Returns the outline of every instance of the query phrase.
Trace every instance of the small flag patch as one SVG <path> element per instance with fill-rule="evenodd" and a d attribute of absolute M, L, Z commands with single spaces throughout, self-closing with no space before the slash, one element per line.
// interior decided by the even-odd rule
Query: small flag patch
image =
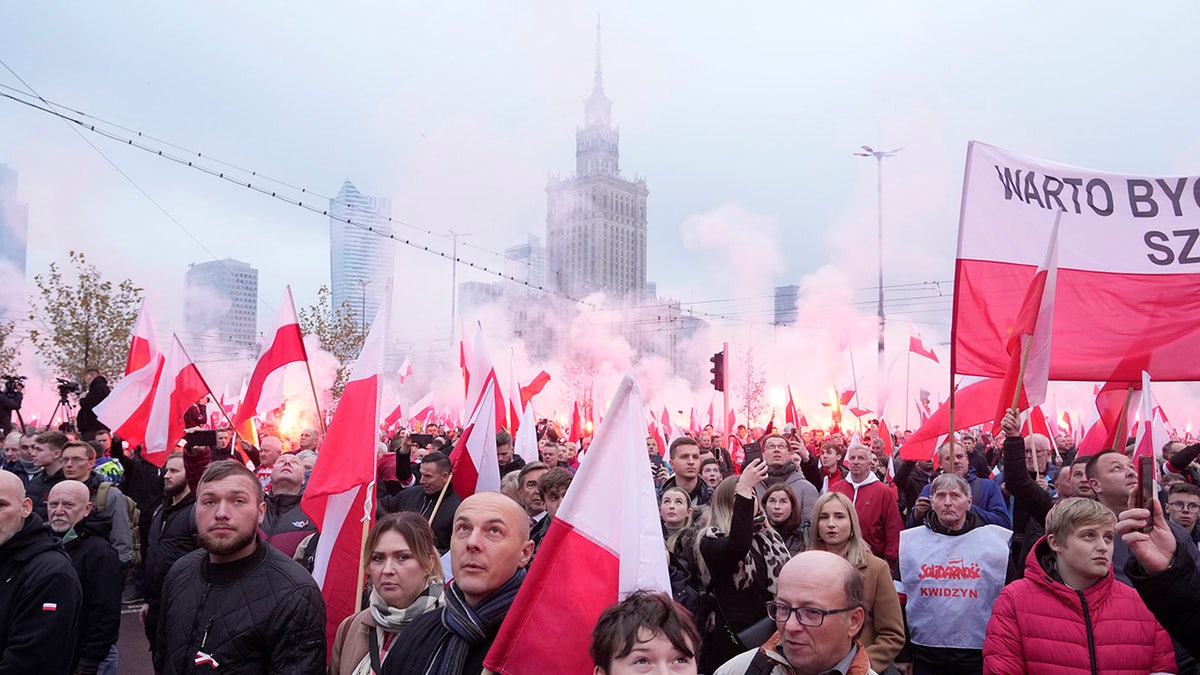
<path fill-rule="evenodd" d="M 57 610 L 57 603 L 43 603 L 42 610 L 44 611 L 53 612 Z"/>

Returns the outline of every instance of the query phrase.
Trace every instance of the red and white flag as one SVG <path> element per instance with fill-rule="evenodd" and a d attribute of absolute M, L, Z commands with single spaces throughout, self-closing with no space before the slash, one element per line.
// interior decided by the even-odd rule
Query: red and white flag
<path fill-rule="evenodd" d="M 1024 156 L 976 141 L 968 145 L 956 263 L 952 372 L 989 377 L 1002 377 L 1008 362 L 1008 320 L 1017 314 L 1023 293 L 1042 258 L 1050 211 L 1067 210 L 1072 224 L 1060 234 L 1054 350 L 1048 374 L 1051 380 L 1140 383 L 1142 370 L 1152 373 L 1156 381 L 1192 381 L 1200 378 L 1200 307 L 1196 302 L 1200 281 L 1194 237 L 1178 223 L 1194 220 L 1200 212 L 1192 195 L 1198 176 L 1142 176 L 1107 173 Z"/>
<path fill-rule="evenodd" d="M 515 440 L 522 422 L 523 412 L 525 407 L 522 401 L 521 390 L 518 379 L 514 352 L 510 349 L 510 364 L 507 409 L 508 424 L 507 429 Z"/>
<path fill-rule="evenodd" d="M 527 464 L 532 462 L 539 461 L 539 454 L 534 413 L 532 406 L 528 406 L 523 413 L 519 428 L 514 437 L 514 452 L 524 460 Z"/>
<path fill-rule="evenodd" d="M 583 426 L 578 399 L 573 404 L 572 416 L 570 430 L 567 442 L 577 443 L 582 437 L 582 426 Z"/>
<path fill-rule="evenodd" d="M 433 392 L 428 392 L 410 407 L 410 414 L 408 417 L 410 427 L 413 421 L 424 426 L 429 416 L 436 412 L 436 407 L 433 402 Z"/>
<path fill-rule="evenodd" d="M 1002 380 L 988 378 L 958 389 L 955 395 L 954 432 L 992 420 L 996 403 L 1002 384 Z M 936 449 L 950 432 L 949 405 L 941 405 L 900 447 L 900 458 L 904 460 L 931 461 L 936 455 Z"/>
<path fill-rule="evenodd" d="M 154 321 L 147 301 L 143 299 L 132 337 L 124 377 L 116 383 L 111 392 L 94 410 L 97 418 L 117 436 L 130 444 L 131 448 L 144 443 L 155 387 L 165 359 L 158 346 Z"/>
<path fill-rule="evenodd" d="M 477 326 L 476 336 L 470 351 L 470 359 L 468 363 L 467 392 L 463 410 L 464 416 L 470 416 L 477 404 L 485 389 L 490 389 L 490 395 L 495 409 L 491 417 L 495 426 L 493 433 L 503 427 L 507 413 L 502 394 L 496 381 L 496 371 L 488 351 L 481 326 Z"/>
<path fill-rule="evenodd" d="M 1161 408 L 1156 405 L 1151 389 L 1151 376 L 1143 370 L 1141 397 L 1140 414 L 1137 426 L 1134 459 L 1143 456 L 1150 457 L 1155 461 L 1151 462 L 1155 472 L 1155 482 L 1159 481 L 1158 467 L 1162 462 L 1162 451 L 1165 445 L 1170 441 L 1170 437 L 1161 414 Z"/>
<path fill-rule="evenodd" d="M 356 585 L 361 562 L 363 530 L 370 527 L 374 515 L 373 492 L 376 470 L 375 454 L 381 385 L 384 379 L 384 355 L 391 300 L 390 283 L 379 310 L 362 347 L 328 430 L 301 501 L 301 506 L 320 532 L 314 560 L 313 577 L 321 588 L 326 605 L 326 633 L 331 645 L 341 621 L 355 612 L 362 589 Z"/>
<path fill-rule="evenodd" d="M 785 407 L 785 424 L 791 424 L 797 427 L 808 426 L 800 422 L 800 415 L 798 410 L 795 405 L 790 385 L 786 385 L 787 401 Z"/>
<path fill-rule="evenodd" d="M 1044 403 L 1050 374 L 1051 349 L 1057 280 L 1058 237 L 1061 214 L 1059 210 L 1052 228 L 1045 260 L 1031 281 L 1012 326 L 1008 343 L 1009 363 L 998 402 L 995 423 L 997 427 L 1007 410 L 1013 407 L 1014 398 L 1019 399 L 1018 408 L 1022 410 Z M 1022 376 L 1022 362 L 1026 365 Z"/>
<path fill-rule="evenodd" d="M 171 348 L 165 360 L 155 391 L 148 417 L 143 458 L 159 467 L 165 464 L 166 458 L 185 436 L 184 415 L 189 408 L 211 392 L 195 365 L 187 354 L 177 336 L 173 335 Z"/>
<path fill-rule="evenodd" d="M 542 370 L 527 384 L 520 387 L 520 398 L 522 407 L 527 407 L 531 401 L 533 397 L 540 393 L 552 378 L 546 371 Z"/>
<path fill-rule="evenodd" d="M 233 421 L 235 428 L 259 413 L 275 409 L 282 405 L 283 381 L 286 366 L 291 363 L 307 361 L 307 356 L 290 288 L 287 285 L 275 317 L 274 328 L 264 343 L 257 363 L 252 373 L 242 402 Z"/>
<path fill-rule="evenodd" d="M 1096 420 L 1088 429 L 1083 438 L 1077 445 L 1077 456 L 1090 456 L 1110 448 L 1124 449 L 1129 430 L 1133 428 L 1132 419 L 1140 403 L 1141 393 L 1139 389 L 1141 383 L 1108 382 L 1096 392 L 1094 416 Z"/>
<path fill-rule="evenodd" d="M 641 394 L 633 378 L 627 374 L 619 385 L 588 454 L 549 529 L 528 574 L 486 658 L 485 667 L 500 675 L 541 675 L 545 673 L 591 673 L 592 667 L 589 651 L 592 630 L 603 609 L 638 589 L 670 593 L 670 583 L 654 487 L 642 432 L 644 415 Z M 571 592 L 563 593 L 563 579 L 570 579 Z"/>
<path fill-rule="evenodd" d="M 472 373 L 472 383 L 481 384 L 481 394 L 462 433 L 458 438 L 450 455 L 453 489 L 463 500 L 476 492 L 500 491 L 500 480 L 496 441 L 498 412 L 495 404 L 498 388 L 494 371 L 489 371 L 486 376 Z M 476 342 L 477 349 L 481 343 Z"/>
<path fill-rule="evenodd" d="M 410 356 L 406 356 L 404 361 L 397 372 L 400 384 L 403 384 L 407 377 L 411 376 L 413 372 Z"/>
<path fill-rule="evenodd" d="M 940 364 L 940 362 L 936 354 L 916 329 L 915 326 L 911 327 L 909 350 L 910 352 L 926 358 Z"/>

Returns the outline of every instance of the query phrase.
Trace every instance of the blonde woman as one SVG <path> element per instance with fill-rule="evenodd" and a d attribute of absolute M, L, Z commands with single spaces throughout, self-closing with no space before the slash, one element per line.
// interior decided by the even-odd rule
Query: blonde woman
<path fill-rule="evenodd" d="M 344 620 L 338 628 L 332 650 L 329 668 L 330 675 L 369 675 L 379 672 L 397 635 L 416 617 L 441 606 L 444 587 L 440 562 L 432 531 L 427 521 L 417 513 L 402 512 L 381 518 L 369 533 L 365 548 L 367 553 L 366 570 L 372 589 L 368 608 Z"/>
<path fill-rule="evenodd" d="M 881 673 L 891 665 L 905 643 L 905 630 L 898 596 L 887 563 L 873 554 L 862 536 L 857 514 L 848 497 L 836 492 L 827 492 L 816 501 L 810 535 L 809 550 L 823 550 L 840 555 L 857 568 L 863 576 L 865 584 L 866 614 L 864 623 L 858 638 L 868 652 L 873 670 Z"/>

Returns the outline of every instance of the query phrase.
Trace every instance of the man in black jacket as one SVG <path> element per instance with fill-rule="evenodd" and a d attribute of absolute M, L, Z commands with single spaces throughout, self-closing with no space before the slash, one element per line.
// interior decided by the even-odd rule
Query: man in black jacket
<path fill-rule="evenodd" d="M 280 456 L 274 466 L 270 491 L 266 498 L 266 511 L 261 530 L 267 542 L 292 559 L 301 542 L 316 531 L 316 526 L 301 508 L 302 490 L 305 478 L 305 469 L 300 459 L 294 454 Z"/>
<path fill-rule="evenodd" d="M 418 513 L 428 519 L 433 515 L 431 524 L 439 554 L 444 555 L 449 549 L 453 515 L 461 501 L 452 485 L 446 485 L 450 479 L 451 463 L 445 454 L 435 451 L 421 459 L 419 484 L 404 488 L 394 495 L 384 495 L 379 498 L 378 515 L 405 511 Z M 402 458 L 402 450 L 397 451 L 397 476 L 403 480 L 403 466 L 408 464 L 407 460 Z M 442 501 L 438 507 L 439 497 Z"/>
<path fill-rule="evenodd" d="M 10 472 L 0 471 L 0 579 L 5 580 L 0 586 L 0 673 L 67 673 L 73 662 L 81 601 L 81 591 L 77 575 L 61 543 L 57 541 L 43 519 L 32 512 L 32 504 L 20 479 Z"/>
<path fill-rule="evenodd" d="M 154 512 L 150 522 L 145 555 L 146 568 L 143 588 L 145 603 L 140 610 L 151 652 L 157 652 L 157 631 L 164 581 L 173 564 L 184 555 L 200 547 L 196 523 L 195 498 L 191 491 L 185 474 L 183 453 L 177 452 L 168 456 L 164 466 L 165 473 L 162 480 L 164 496 L 162 502 Z"/>
<path fill-rule="evenodd" d="M 83 597 L 73 673 L 83 675 L 97 673 L 102 663 L 116 673 L 117 657 L 116 643 L 120 633 L 121 599 L 123 579 L 122 567 L 115 549 L 108 539 L 111 522 L 107 514 L 93 509 L 88 487 L 79 481 L 65 480 L 52 487 L 48 500 L 49 522 L 51 529 L 62 542 L 80 581 Z"/>
<path fill-rule="evenodd" d="M 224 673 L 323 673 L 326 661 L 325 606 L 318 584 L 302 567 L 265 542 L 256 533 L 265 513 L 264 495 L 257 477 L 238 462 L 222 461 L 209 465 L 197 486 L 196 519 L 202 550 L 187 554 L 173 565 L 165 581 L 154 664 L 156 672 L 168 675 L 212 669 Z"/>
<path fill-rule="evenodd" d="M 106 426 L 101 423 L 96 416 L 94 408 L 108 396 L 110 391 L 106 378 L 96 368 L 89 368 L 85 374 L 85 384 L 88 390 L 79 400 L 79 408 L 76 418 L 76 427 L 83 440 L 91 440 L 96 432 L 102 430 L 107 430 Z"/>
<path fill-rule="evenodd" d="M 32 458 L 33 463 L 40 468 L 41 472 L 33 476 L 26 486 L 26 492 L 32 503 L 35 512 L 44 521 L 46 517 L 46 497 L 53 485 L 65 479 L 62 454 L 69 440 L 65 434 L 57 431 L 48 431 L 38 435 L 35 439 Z"/>

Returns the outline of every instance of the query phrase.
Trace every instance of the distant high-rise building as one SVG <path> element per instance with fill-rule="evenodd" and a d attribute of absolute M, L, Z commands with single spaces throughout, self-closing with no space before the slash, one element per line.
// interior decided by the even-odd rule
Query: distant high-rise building
<path fill-rule="evenodd" d="M 574 175 L 564 179 L 552 178 L 547 187 L 547 249 L 548 281 L 551 288 L 576 298 L 595 292 L 603 292 L 615 297 L 637 297 L 646 295 L 647 201 L 648 192 L 644 178 L 624 179 L 619 171 L 619 132 L 611 124 L 611 103 L 603 89 L 600 43 L 600 28 L 598 24 L 593 92 L 585 102 L 585 124 L 576 133 L 576 169 Z"/>
<path fill-rule="evenodd" d="M 347 179 L 334 199 L 330 200 L 331 303 L 335 310 L 347 302 L 368 330 L 379 309 L 385 292 L 387 282 L 393 273 L 395 249 L 392 242 L 385 238 L 393 233 L 390 199 L 364 195 Z"/>
<path fill-rule="evenodd" d="M 794 325 L 798 317 L 797 302 L 799 298 L 800 287 L 796 285 L 775 286 L 774 297 L 774 322 L 778 325 Z"/>
<path fill-rule="evenodd" d="M 526 243 L 507 248 L 504 252 L 504 273 L 519 281 L 527 283 L 534 287 L 544 287 L 546 283 L 546 248 L 537 236 L 530 234 Z"/>
<path fill-rule="evenodd" d="M 247 263 L 231 259 L 189 265 L 185 278 L 185 324 L 189 335 L 194 339 L 203 339 L 229 345 L 235 348 L 249 348 L 259 340 L 257 321 L 258 291 L 258 270 Z"/>
<path fill-rule="evenodd" d="M 5 298 L 10 295 L 18 299 L 18 304 L 23 304 L 23 289 L 26 273 L 27 240 L 28 232 L 28 205 L 17 200 L 18 173 L 6 165 L 0 162 L 0 304 L 5 304 Z"/>

